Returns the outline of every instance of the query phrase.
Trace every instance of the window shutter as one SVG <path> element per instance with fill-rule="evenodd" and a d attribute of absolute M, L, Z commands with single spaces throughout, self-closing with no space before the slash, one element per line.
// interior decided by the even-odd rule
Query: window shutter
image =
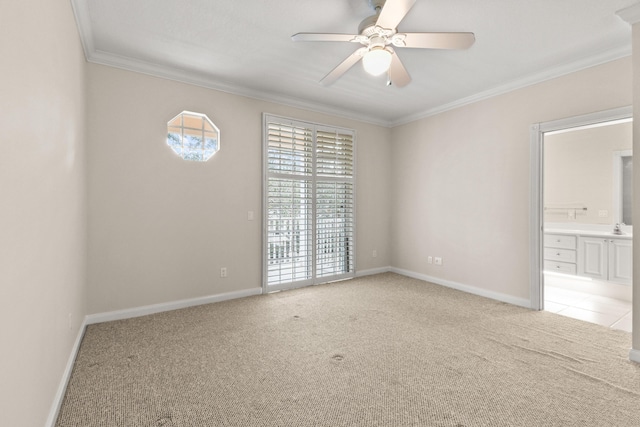
<path fill-rule="evenodd" d="M 354 163 L 354 134 L 344 130 L 320 127 L 317 131 L 316 156 L 316 171 L 317 175 L 316 196 L 316 277 L 324 277 L 353 272 L 354 249 L 353 245 L 354 237 L 353 175 Z"/>
<path fill-rule="evenodd" d="M 334 128 L 265 115 L 265 216 L 264 220 L 265 234 L 265 284 L 268 290 L 283 289 L 353 276 L 355 255 L 354 240 L 355 233 L 354 196 L 354 147 L 355 135 L 353 131 Z"/>
<path fill-rule="evenodd" d="M 312 279 L 312 230 L 311 181 L 271 178 L 268 182 L 267 242 L 266 254 L 267 260 L 267 283 L 272 285 Z"/>
<path fill-rule="evenodd" d="M 354 236 L 353 184 L 349 182 L 328 182 L 320 181 L 317 185 L 317 208 L 316 273 L 317 277 L 323 277 L 353 272 L 354 248 L 353 244 Z"/>
<path fill-rule="evenodd" d="M 268 191 L 267 204 L 267 247 L 265 248 L 267 260 L 267 282 L 272 285 L 312 279 L 312 184 L 311 178 L 313 163 L 313 130 L 301 123 L 291 122 L 267 122 L 267 164 L 268 172 L 267 187 Z"/>
<path fill-rule="evenodd" d="M 317 132 L 317 176 L 332 176 L 353 177 L 353 133 L 341 132 L 337 130 L 319 129 Z"/>
<path fill-rule="evenodd" d="M 313 137 L 312 129 L 292 122 L 289 124 L 267 123 L 268 165 L 268 170 L 273 173 L 295 175 L 311 175 L 312 171 Z"/>

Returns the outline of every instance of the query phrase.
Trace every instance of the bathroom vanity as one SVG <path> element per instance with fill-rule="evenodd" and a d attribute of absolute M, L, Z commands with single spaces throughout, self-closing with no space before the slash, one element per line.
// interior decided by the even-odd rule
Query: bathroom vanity
<path fill-rule="evenodd" d="M 631 285 L 632 279 L 632 234 L 628 233 L 618 234 L 602 230 L 589 230 L 545 228 L 544 237 L 544 251 L 543 255 L 545 272 L 554 272 L 593 278 L 598 280 L 627 285 Z"/>

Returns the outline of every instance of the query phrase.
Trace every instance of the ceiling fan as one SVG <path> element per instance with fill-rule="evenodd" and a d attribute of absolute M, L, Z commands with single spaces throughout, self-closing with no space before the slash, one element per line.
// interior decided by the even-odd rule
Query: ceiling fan
<path fill-rule="evenodd" d="M 372 7 L 376 14 L 365 19 L 360 23 L 357 35 L 347 34 L 321 33 L 298 33 L 292 36 L 292 41 L 343 41 L 357 43 L 363 45 L 336 67 L 321 80 L 322 85 L 328 86 L 333 83 L 361 59 L 366 72 L 375 76 L 387 73 L 387 85 L 393 84 L 399 87 L 405 86 L 412 80 L 393 47 L 440 49 L 465 49 L 471 46 L 475 40 L 474 34 L 469 32 L 423 33 L 401 33 L 397 32 L 397 26 L 417 0 L 368 0 L 368 4 Z"/>

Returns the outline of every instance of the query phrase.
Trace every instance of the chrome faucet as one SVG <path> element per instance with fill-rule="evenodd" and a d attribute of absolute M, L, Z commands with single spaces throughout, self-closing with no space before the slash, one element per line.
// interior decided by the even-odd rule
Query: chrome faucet
<path fill-rule="evenodd" d="M 625 225 L 624 223 L 617 223 L 614 228 L 613 233 L 614 234 L 623 234 L 623 232 L 621 228 L 622 226 L 626 226 Z"/>

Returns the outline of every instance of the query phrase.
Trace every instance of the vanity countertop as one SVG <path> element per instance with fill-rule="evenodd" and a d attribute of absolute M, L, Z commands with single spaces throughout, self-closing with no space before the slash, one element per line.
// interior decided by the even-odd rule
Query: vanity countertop
<path fill-rule="evenodd" d="M 611 232 L 596 230 L 571 229 L 557 228 L 545 228 L 543 233 L 546 233 L 576 235 L 587 237 L 615 238 L 620 239 L 632 239 L 633 237 L 632 233 L 615 234 Z"/>

